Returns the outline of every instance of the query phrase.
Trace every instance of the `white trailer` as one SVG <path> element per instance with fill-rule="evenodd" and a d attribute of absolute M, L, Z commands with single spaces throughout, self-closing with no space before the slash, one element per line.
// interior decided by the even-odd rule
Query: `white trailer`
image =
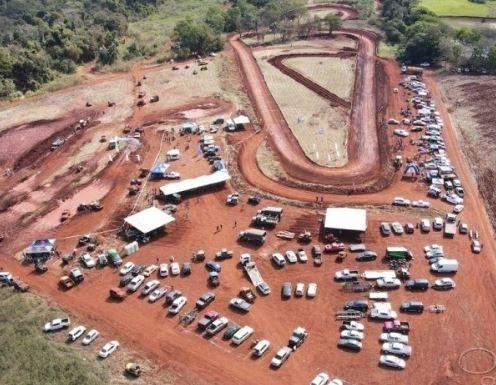
<path fill-rule="evenodd" d="M 367 270 L 369 271 L 365 271 L 362 273 L 362 277 L 367 280 L 374 280 L 380 278 L 396 278 L 396 272 L 393 270 Z"/>
<path fill-rule="evenodd" d="M 369 296 L 368 294 L 369 299 L 377 301 L 384 301 L 388 300 L 388 292 L 369 292 Z"/>
<path fill-rule="evenodd" d="M 260 283 L 264 282 L 264 281 L 256 265 L 256 263 L 251 261 L 244 264 L 243 267 L 249 278 L 254 286 L 257 287 Z"/>

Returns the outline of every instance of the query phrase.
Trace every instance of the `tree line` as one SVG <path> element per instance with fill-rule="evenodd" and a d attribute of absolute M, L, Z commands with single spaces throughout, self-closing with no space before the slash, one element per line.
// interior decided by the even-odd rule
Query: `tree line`
<path fill-rule="evenodd" d="M 496 33 L 493 29 L 484 27 L 484 19 L 481 19 L 480 27 L 475 28 L 469 27 L 462 27 L 454 28 L 450 26 L 428 9 L 418 6 L 416 0 L 383 0 L 382 5 L 382 15 L 380 23 L 387 41 L 398 46 L 398 58 L 408 63 L 417 64 L 426 62 L 436 65 L 444 65 L 455 69 L 464 68 L 476 72 L 496 72 Z"/>
<path fill-rule="evenodd" d="M 254 33 L 256 37 L 260 42 L 264 41 L 266 35 L 272 34 L 282 41 L 286 41 L 295 37 L 307 37 L 317 32 L 325 30 L 329 33 L 341 27 L 342 23 L 340 17 L 332 13 L 321 18 L 317 16 L 309 17 L 305 0 L 231 0 L 229 6 L 225 7 L 218 6 L 209 8 L 201 22 L 190 19 L 182 20 L 176 26 L 174 30 L 174 36 L 176 43 L 173 49 L 178 58 L 184 58 L 194 55 L 204 55 L 221 49 L 223 45 L 222 33 L 240 33 L 249 31 Z"/>

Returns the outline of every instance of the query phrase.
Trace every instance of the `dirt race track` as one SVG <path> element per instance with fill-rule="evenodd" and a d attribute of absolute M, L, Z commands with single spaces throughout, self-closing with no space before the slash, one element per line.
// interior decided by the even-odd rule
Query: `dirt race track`
<path fill-rule="evenodd" d="M 5 238 L 0 248 L 1 267 L 28 282 L 35 291 L 50 298 L 86 326 L 101 329 L 102 340 L 119 339 L 122 348 L 153 359 L 157 366 L 133 384 L 160 384 L 164 372 L 171 372 L 176 385 L 229 384 L 239 385 L 306 384 L 321 370 L 344 379 L 347 384 L 376 385 L 410 384 L 443 385 L 482 384 L 483 375 L 469 375 L 458 367 L 459 357 L 467 348 L 480 347 L 492 350 L 496 344 L 493 326 L 496 322 L 494 299 L 495 273 L 493 233 L 469 169 L 461 155 L 449 115 L 438 92 L 434 74 L 429 73 L 424 77 L 444 121 L 444 137 L 450 158 L 465 189 L 465 208 L 460 218 L 478 231 L 484 247 L 482 254 L 471 254 L 469 238 L 460 234 L 449 240 L 436 233 L 380 237 L 378 229 L 381 221 L 418 222 L 420 218 L 445 213 L 450 207 L 438 200 L 430 200 L 431 210 L 390 208 L 393 196 L 425 200 L 425 184 L 400 180 L 400 176 L 382 177 L 391 153 L 392 129 L 381 124 L 379 116 L 399 118 L 399 111 L 405 104 L 406 92 L 392 93 L 401 79 L 396 63 L 375 58 L 375 38 L 358 30 L 340 32 L 358 38 L 356 87 L 352 103 L 349 165 L 339 169 L 318 168 L 305 158 L 268 90 L 249 49 L 236 39 L 231 39 L 232 49 L 222 53 L 228 62 L 237 54 L 246 87 L 262 125 L 261 132 L 217 133 L 213 135 L 221 146 L 237 184 L 223 190 L 187 197 L 180 205 L 166 234 L 125 259 L 144 264 L 168 262 L 171 255 L 179 262 L 188 262 L 194 250 L 205 248 L 209 260 L 222 246 L 233 250 L 235 258 L 222 262 L 221 282 L 210 310 L 216 310 L 241 325 L 251 325 L 255 330 L 253 338 L 268 338 L 272 344 L 266 355 L 257 360 L 250 357 L 250 339 L 237 348 L 217 336 L 207 340 L 195 330 L 195 324 L 183 327 L 176 317 L 167 317 L 162 301 L 151 305 L 136 292 L 119 304 L 108 299 L 108 289 L 118 284 L 119 272 L 114 268 L 85 269 L 85 282 L 66 292 L 58 288 L 57 281 L 72 265 L 64 267 L 56 256 L 48 262 L 48 272 L 38 275 L 12 257 L 35 238 L 56 237 L 60 252 L 72 252 L 80 235 L 95 232 L 103 250 L 126 244 L 114 231 L 131 211 L 159 203 L 153 199 L 155 191 L 167 181 L 144 181 L 140 196 L 127 196 L 130 179 L 137 178 L 139 169 L 152 167 L 171 147 L 181 149 L 181 159 L 171 163 L 171 169 L 180 172 L 183 179 L 209 173 L 210 167 L 199 152 L 198 137 L 164 135 L 164 130 L 191 118 L 207 126 L 215 117 L 232 115 L 242 107 L 211 93 L 188 99 L 191 89 L 174 89 L 174 98 L 164 91 L 158 103 L 137 108 L 138 92 L 149 83 L 174 85 L 174 79 L 189 76 L 201 85 L 202 72 L 195 79 L 183 62 L 178 73 L 169 65 L 159 67 L 139 65 L 121 77 L 132 83 L 127 108 L 131 113 L 113 125 L 99 122 L 110 110 L 102 104 L 81 115 L 78 108 L 49 124 L 53 130 L 38 139 L 45 148 L 37 156 L 23 157 L 28 146 L 6 146 L 0 136 L 0 144 L 12 150 L 2 162 L 11 166 L 24 159 L 23 167 L 1 178 L 0 220 Z M 442 242 L 447 255 L 460 259 L 461 271 L 454 276 L 457 286 L 452 292 L 409 293 L 402 288 L 389 292 L 395 310 L 403 300 L 421 300 L 426 304 L 444 304 L 448 310 L 443 314 L 400 315 L 413 326 L 410 337 L 413 353 L 404 372 L 378 368 L 380 323 L 365 321 L 364 349 L 358 354 L 337 349 L 339 326 L 333 315 L 348 299 L 364 297 L 343 293 L 332 277 L 336 271 L 345 268 L 365 270 L 385 267 L 380 261 L 357 263 L 351 254 L 342 264 L 335 261 L 335 255 L 325 256 L 323 267 L 300 263 L 277 269 L 270 261 L 271 252 L 298 248 L 297 242 L 281 240 L 271 231 L 265 244 L 258 249 L 239 245 L 235 240 L 239 231 L 249 226 L 252 216 L 260 206 L 284 206 L 284 217 L 276 229 L 319 233 L 320 221 L 327 205 L 362 205 L 368 208 L 368 229 L 361 240 L 380 255 L 387 245 L 402 245 L 411 249 L 415 256 L 411 272 L 413 277 L 434 279 L 422 254 L 423 245 Z M 240 314 L 228 308 L 229 300 L 244 286 L 250 285 L 237 263 L 240 252 L 250 252 L 273 292 L 267 297 L 258 297 L 250 313 Z M 261 174 L 255 159 L 256 149 L 266 138 L 277 152 L 281 165 L 296 181 L 283 184 Z M 191 277 L 165 277 L 162 284 L 180 289 L 188 298 L 187 310 L 192 308 L 197 297 L 207 290 L 207 272 L 202 264 L 194 264 Z M 96 143 L 101 134 L 121 135 L 124 126 L 142 126 L 141 145 L 134 154 L 127 146 L 109 162 L 105 143 Z M 309 329 L 309 338 L 278 371 L 269 368 L 270 359 L 286 342 L 293 328 L 299 325 Z M 72 137 L 66 146 L 48 153 L 46 137 L 56 135 L 92 112 L 92 124 Z M 283 301 L 279 294 L 282 282 L 317 282 L 317 298 L 294 298 Z M 493 357 L 477 351 L 462 360 L 467 369 L 483 371 L 493 365 Z M 74 204 L 99 198 L 105 207 L 99 212 L 74 215 Z M 67 168 L 76 162 L 71 155 L 90 145 L 94 146 L 80 173 Z M 235 188 L 241 192 L 241 203 L 233 208 L 225 205 L 226 195 Z M 246 204 L 247 192 L 259 192 L 266 197 L 258 208 Z M 12 144 L 23 127 L 15 124 L 3 134 Z M 330 193 L 323 185 L 343 186 L 343 192 L 353 186 L 352 195 Z M 63 209 L 71 209 L 73 216 L 60 226 L 58 219 Z M 123 352 L 118 352 L 107 361 L 122 367 Z M 338 7 L 344 18 L 356 15 L 347 8 Z M 403 156 L 411 156 L 415 149 L 406 142 Z M 379 190 L 368 194 L 357 194 L 362 190 Z M 135 87 L 138 80 L 144 84 L 142 88 Z M 324 199 L 317 205 L 316 196 Z M 310 245 L 303 247 L 310 254 Z"/>

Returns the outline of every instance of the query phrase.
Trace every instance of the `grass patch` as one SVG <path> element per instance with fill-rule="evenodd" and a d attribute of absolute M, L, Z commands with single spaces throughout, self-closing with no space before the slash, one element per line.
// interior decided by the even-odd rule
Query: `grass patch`
<path fill-rule="evenodd" d="M 381 41 L 379 45 L 378 51 L 378 55 L 383 58 L 396 58 L 397 48 L 399 48 L 395 45 L 391 45 Z"/>
<path fill-rule="evenodd" d="M 458 16 L 481 17 L 496 17 L 496 2 L 489 1 L 484 4 L 473 3 L 467 0 L 420 0 L 419 5 L 432 11 L 439 16 Z"/>
<path fill-rule="evenodd" d="M 223 4 L 223 0 L 168 0 L 161 5 L 158 10 L 148 17 L 144 19 L 129 24 L 129 34 L 139 36 L 141 40 L 146 42 L 150 47 L 160 47 L 169 43 L 175 26 L 177 22 L 187 17 L 191 17 L 194 20 L 201 20 L 210 6 Z"/>
<path fill-rule="evenodd" d="M 0 344 L 0 381 L 1 385 L 39 385 L 43 384 L 58 385 L 94 385 L 107 384 L 111 381 L 109 371 L 97 362 L 96 355 L 83 354 L 82 351 L 62 342 L 58 342 L 44 334 L 41 330 L 42 325 L 51 319 L 64 314 L 58 309 L 50 306 L 41 298 L 29 293 L 21 294 L 14 293 L 10 288 L 1 288 L 0 293 Z"/>

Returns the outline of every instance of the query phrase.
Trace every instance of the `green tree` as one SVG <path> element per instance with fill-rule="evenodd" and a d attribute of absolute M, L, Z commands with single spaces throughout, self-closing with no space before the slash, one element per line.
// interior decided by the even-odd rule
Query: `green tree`
<path fill-rule="evenodd" d="M 205 23 L 217 34 L 221 34 L 224 30 L 226 23 L 226 15 L 222 8 L 218 7 L 210 7 L 207 11 L 205 18 Z"/>
<path fill-rule="evenodd" d="M 331 35 L 333 31 L 340 29 L 342 26 L 342 22 L 341 18 L 337 15 L 332 13 L 328 13 L 324 18 L 325 23 L 326 23 L 329 30 L 329 35 Z"/>
<path fill-rule="evenodd" d="M 174 40 L 176 41 L 175 50 L 176 54 L 181 58 L 196 54 L 203 55 L 220 50 L 223 44 L 220 36 L 213 31 L 212 28 L 205 23 L 194 22 L 191 18 L 179 21 L 174 30 Z"/>

